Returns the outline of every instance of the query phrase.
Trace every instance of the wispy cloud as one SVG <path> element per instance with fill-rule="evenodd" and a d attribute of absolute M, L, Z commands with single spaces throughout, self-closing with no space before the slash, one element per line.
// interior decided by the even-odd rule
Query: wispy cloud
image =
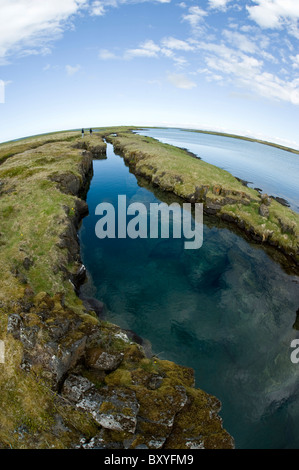
<path fill-rule="evenodd" d="M 143 43 L 138 48 L 132 49 L 128 49 L 125 53 L 124 58 L 129 59 L 136 57 L 143 57 L 158 58 L 158 53 L 159 53 L 161 49 L 159 45 L 155 44 L 153 40 L 148 40 Z"/>
<path fill-rule="evenodd" d="M 168 37 L 163 39 L 162 38 L 161 44 L 162 42 L 162 46 L 168 49 L 175 50 L 186 51 L 190 51 L 194 50 L 194 46 L 190 44 L 186 41 L 182 40 L 172 37 Z"/>
<path fill-rule="evenodd" d="M 295 55 L 297 56 L 291 56 L 291 60 L 294 62 L 292 62 L 292 66 L 294 69 L 298 69 L 299 67 L 299 54 Z"/>
<path fill-rule="evenodd" d="M 73 18 L 78 14 L 83 12 L 92 16 L 103 16 L 109 8 L 115 8 L 127 4 L 148 2 L 152 1 L 155 3 L 170 3 L 171 0 L 41 0 L 0 0 L 0 63 L 5 64 L 5 58 L 14 53 L 18 53 L 18 55 L 33 55 L 49 53 L 53 42 L 61 38 L 65 30 L 71 27 Z"/>
<path fill-rule="evenodd" d="M 236 31 L 227 30 L 223 30 L 223 35 L 228 42 L 229 43 L 236 46 L 239 49 L 244 52 L 249 53 L 254 53 L 257 51 L 257 47 L 254 41 L 250 38 L 249 38 L 244 34 L 240 33 Z"/>
<path fill-rule="evenodd" d="M 210 8 L 215 9 L 227 10 L 226 9 L 227 5 L 231 0 L 209 0 L 209 4 Z"/>
<path fill-rule="evenodd" d="M 71 76 L 72 76 L 78 72 L 81 68 L 81 66 L 79 65 L 74 66 L 68 65 L 66 65 L 65 69 L 68 75 Z"/>
<path fill-rule="evenodd" d="M 102 49 L 99 51 L 98 58 L 100 58 L 102 60 L 116 59 L 117 57 L 114 53 L 106 49 Z"/>
<path fill-rule="evenodd" d="M 216 73 L 217 81 L 220 73 L 224 82 L 231 83 L 238 87 L 253 91 L 264 97 L 278 100 L 287 101 L 298 106 L 299 102 L 299 79 L 295 78 L 287 80 L 280 77 L 277 74 L 264 70 L 264 64 L 263 60 L 236 50 L 229 48 L 222 44 L 220 45 L 212 43 L 200 43 L 199 48 L 205 52 L 204 57 L 207 67 L 207 75 L 210 79 Z"/>
<path fill-rule="evenodd" d="M 42 52 L 45 48 L 47 44 L 60 37 L 67 21 L 82 8 L 86 6 L 86 0 L 42 0 L 1 0 L 0 31 L 0 57 L 4 57 L 14 51 L 30 51 L 34 53 L 38 51 Z"/>
<path fill-rule="evenodd" d="M 109 9 L 109 8 L 114 7 L 114 8 L 119 7 L 126 4 L 145 3 L 148 2 L 159 3 L 163 4 L 164 3 L 169 3 L 172 1 L 170 0 L 94 0 L 90 2 L 89 7 L 89 11 L 92 16 L 102 16 L 106 14 Z"/>
<path fill-rule="evenodd" d="M 93 1 L 90 8 L 90 12 L 92 16 L 103 16 L 106 12 L 105 8 L 105 4 L 101 1 Z"/>
<path fill-rule="evenodd" d="M 182 89 L 184 89 L 188 90 L 193 88 L 197 86 L 195 82 L 191 81 L 186 75 L 182 74 L 176 74 L 172 73 L 174 74 L 168 74 L 167 78 L 170 83 L 176 87 Z"/>
<path fill-rule="evenodd" d="M 125 50 L 121 55 L 117 55 L 106 49 L 99 50 L 98 58 L 102 60 L 115 59 L 129 60 L 146 58 L 153 59 L 166 58 L 172 60 L 177 69 L 182 69 L 188 64 L 188 60 L 184 56 L 175 54 L 177 51 L 181 52 L 189 52 L 195 50 L 194 46 L 186 41 L 181 40 L 171 37 L 163 38 L 159 44 L 150 39 L 147 40 L 136 47 Z"/>
<path fill-rule="evenodd" d="M 183 16 L 183 20 L 189 22 L 192 27 L 195 28 L 203 21 L 204 17 L 208 15 L 208 13 L 199 7 L 197 6 L 193 6 L 188 9 L 188 13 L 184 15 Z"/>

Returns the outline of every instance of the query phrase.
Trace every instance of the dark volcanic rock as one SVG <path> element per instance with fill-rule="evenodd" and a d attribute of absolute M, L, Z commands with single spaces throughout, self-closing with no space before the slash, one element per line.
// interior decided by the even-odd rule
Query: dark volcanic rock
<path fill-rule="evenodd" d="M 240 182 L 241 182 L 242 185 L 246 187 L 249 185 L 247 184 L 252 184 L 252 182 L 247 181 L 237 177 L 234 177 Z"/>
<path fill-rule="evenodd" d="M 282 205 L 286 207 L 290 207 L 290 206 L 289 202 L 285 199 L 284 198 L 271 196 L 272 198 Z"/>

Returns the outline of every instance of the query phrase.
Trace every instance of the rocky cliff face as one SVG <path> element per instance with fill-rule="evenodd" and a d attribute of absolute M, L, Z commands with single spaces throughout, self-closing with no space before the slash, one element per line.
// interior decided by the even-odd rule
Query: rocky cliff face
<path fill-rule="evenodd" d="M 17 283 L 23 286 L 16 298 L 12 296 L 1 302 L 1 328 L 6 348 L 6 363 L 1 365 L 1 419 L 0 444 L 2 448 L 39 448 L 160 449 L 234 448 L 233 438 L 224 429 L 219 415 L 220 403 L 216 398 L 194 387 L 193 370 L 155 357 L 137 336 L 114 325 L 100 320 L 96 313 L 99 309 L 99 304 L 91 298 L 83 303 L 78 299 L 71 304 L 65 287 L 67 283 L 76 293 L 87 274 L 81 260 L 77 232 L 81 220 L 88 212 L 87 205 L 78 196 L 86 193 L 92 173 L 92 150 L 81 148 L 83 143 L 79 140 L 75 144 L 78 163 L 74 164 L 74 171 L 50 171 L 48 178 L 57 188 L 61 194 L 67 195 L 69 203 L 60 213 L 58 222 L 59 234 L 51 256 L 55 261 L 51 266 L 52 286 L 56 287 L 51 293 L 35 288 L 30 283 L 30 270 L 34 269 L 35 258 L 33 252 L 17 271 Z"/>

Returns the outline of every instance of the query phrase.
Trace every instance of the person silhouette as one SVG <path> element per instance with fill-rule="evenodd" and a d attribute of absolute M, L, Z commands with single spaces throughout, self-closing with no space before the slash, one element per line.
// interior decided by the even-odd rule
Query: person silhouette
<path fill-rule="evenodd" d="M 82 127 L 82 139 L 84 136 L 84 129 Z"/>
<path fill-rule="evenodd" d="M 91 128 L 90 129 L 90 134 L 91 136 L 93 132 Z"/>

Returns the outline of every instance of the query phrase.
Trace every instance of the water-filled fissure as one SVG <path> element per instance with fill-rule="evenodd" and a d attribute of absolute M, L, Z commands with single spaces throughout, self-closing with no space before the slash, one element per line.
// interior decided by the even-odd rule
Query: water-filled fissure
<path fill-rule="evenodd" d="M 288 275 L 261 249 L 248 243 L 241 237 L 226 228 L 215 225 L 204 217 L 204 244 L 199 250 L 185 250 L 183 239 L 98 239 L 94 231 L 99 217 L 94 214 L 96 206 L 105 201 L 117 207 L 118 195 L 126 195 L 127 203 L 142 202 L 147 206 L 154 202 L 167 201 L 165 194 L 155 191 L 132 174 L 121 157 L 114 154 L 112 145 L 108 144 L 107 160 L 94 160 L 94 174 L 87 198 L 90 215 L 84 219 L 79 233 L 83 260 L 88 272 L 88 281 L 82 288 L 83 295 L 95 297 L 104 302 L 106 319 L 124 328 L 133 330 L 151 342 L 153 352 L 160 357 L 194 369 L 197 386 L 218 397 L 222 403 L 221 415 L 225 427 L 235 439 L 237 448 L 299 448 L 299 413 L 298 378 L 299 364 L 293 364 L 290 359 L 290 342 L 299 335 L 293 328 L 299 302 L 298 279 Z"/>

